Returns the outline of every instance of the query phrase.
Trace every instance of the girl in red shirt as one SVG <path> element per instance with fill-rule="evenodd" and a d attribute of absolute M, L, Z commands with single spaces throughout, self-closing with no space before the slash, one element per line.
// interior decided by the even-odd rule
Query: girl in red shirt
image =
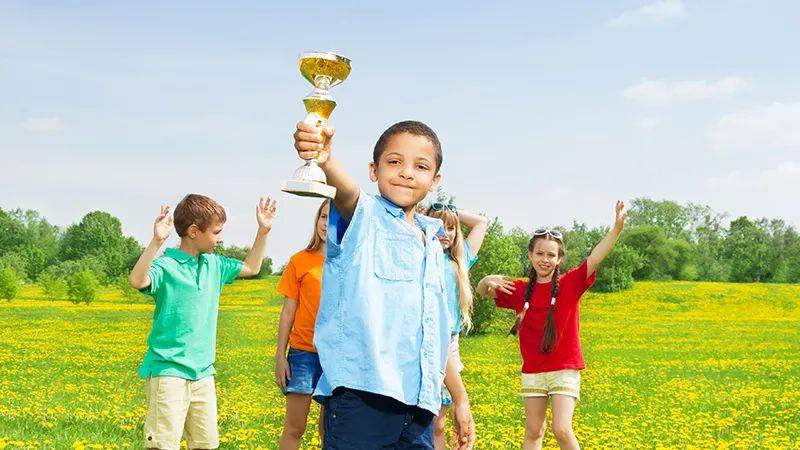
<path fill-rule="evenodd" d="M 552 399 L 553 433 L 561 449 L 579 449 L 579 444 L 571 427 L 574 410 L 580 394 L 580 371 L 585 367 L 579 337 L 579 304 L 582 294 L 593 284 L 597 267 L 613 249 L 627 217 L 623 202 L 617 201 L 615 209 L 616 214 L 614 226 L 579 266 L 561 275 L 560 268 L 564 255 L 564 247 L 561 233 L 555 230 L 543 229 L 536 230 L 528 245 L 528 252 L 531 268 L 528 280 L 515 280 L 499 275 L 490 275 L 481 280 L 477 288 L 480 295 L 493 297 L 497 306 L 515 310 L 518 316 L 510 333 L 518 336 L 523 363 L 521 396 L 524 400 L 526 421 L 523 449 L 541 449 L 546 426 L 545 421 L 548 396 Z"/>

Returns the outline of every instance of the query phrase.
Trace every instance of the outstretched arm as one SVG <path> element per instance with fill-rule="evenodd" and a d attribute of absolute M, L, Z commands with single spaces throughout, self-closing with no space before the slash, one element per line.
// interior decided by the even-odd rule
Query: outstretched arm
<path fill-rule="evenodd" d="M 155 221 L 153 231 L 153 237 L 136 263 L 129 277 L 129 281 L 132 287 L 136 289 L 143 289 L 148 287 L 152 283 L 148 274 L 149 269 L 159 250 L 170 234 L 173 224 L 173 218 L 169 213 L 169 206 L 162 204 L 159 216 Z"/>
<path fill-rule="evenodd" d="M 248 252 L 240 272 L 238 276 L 245 277 L 251 277 L 256 275 L 260 272 L 265 250 L 267 238 L 271 230 L 276 213 L 276 201 L 269 198 L 261 198 L 256 208 L 256 214 L 258 225 L 258 230 L 253 244 Z"/>
<path fill-rule="evenodd" d="M 478 283 L 477 288 L 478 294 L 484 297 L 498 298 L 497 297 L 498 292 L 503 292 L 510 295 L 515 291 L 515 288 L 513 279 L 500 275 L 487 275 Z"/>
<path fill-rule="evenodd" d="M 316 159 L 321 169 L 326 173 L 327 183 L 337 189 L 333 202 L 342 217 L 349 221 L 355 209 L 359 196 L 360 190 L 356 182 L 332 156 L 332 142 L 335 129 L 331 127 L 318 128 L 305 122 L 298 122 L 297 130 L 294 134 L 295 147 L 300 157 L 305 160 Z"/>
<path fill-rule="evenodd" d="M 600 264 L 608 255 L 612 251 L 623 228 L 627 217 L 627 212 L 623 202 L 617 200 L 615 208 L 615 221 L 614 225 L 605 236 L 595 247 L 587 259 L 587 278 L 594 274 Z"/>

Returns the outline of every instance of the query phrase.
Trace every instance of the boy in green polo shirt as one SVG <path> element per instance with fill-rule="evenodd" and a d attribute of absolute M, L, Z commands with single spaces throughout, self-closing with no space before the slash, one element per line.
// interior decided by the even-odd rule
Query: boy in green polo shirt
<path fill-rule="evenodd" d="M 182 436 L 187 437 L 189 449 L 213 449 L 219 446 L 213 364 L 215 356 L 218 304 L 222 285 L 231 283 L 237 276 L 248 277 L 259 273 L 264 254 L 265 244 L 274 220 L 276 208 L 275 200 L 261 198 L 257 208 L 258 233 L 244 262 L 214 254 L 213 250 L 221 241 L 221 232 L 226 220 L 225 211 L 218 203 L 206 196 L 189 193 L 177 206 L 173 217 L 169 215 L 169 206 L 163 206 L 154 226 L 153 238 L 135 265 L 130 276 L 131 285 L 154 298 L 155 304 L 152 329 L 148 337 L 148 349 L 138 373 L 144 378 L 148 407 L 144 430 L 145 448 L 179 449 Z M 181 240 L 179 248 L 168 248 L 163 255 L 156 258 L 156 254 L 170 234 L 173 223 Z"/>

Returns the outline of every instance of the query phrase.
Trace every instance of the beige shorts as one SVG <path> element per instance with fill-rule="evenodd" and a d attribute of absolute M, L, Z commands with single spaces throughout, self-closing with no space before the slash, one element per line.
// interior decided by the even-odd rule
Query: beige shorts
<path fill-rule="evenodd" d="M 566 395 L 579 400 L 580 396 L 580 372 L 576 370 L 571 370 L 567 369 L 558 371 L 537 373 L 532 374 L 522 373 L 521 378 L 521 388 L 520 395 L 524 397 L 546 397 L 556 394 Z"/>
<path fill-rule="evenodd" d="M 147 405 L 147 413 L 144 426 L 144 447 L 168 450 L 179 450 L 182 437 L 187 439 L 189 448 L 216 449 L 219 445 L 219 438 L 217 422 L 217 407 L 214 378 L 211 376 L 194 381 L 175 377 L 160 376 L 148 378 L 145 382 L 145 390 Z"/>

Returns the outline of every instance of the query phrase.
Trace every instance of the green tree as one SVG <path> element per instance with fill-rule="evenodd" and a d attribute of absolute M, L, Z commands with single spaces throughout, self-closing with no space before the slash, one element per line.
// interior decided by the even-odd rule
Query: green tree
<path fill-rule="evenodd" d="M 644 226 L 652 226 L 662 230 L 666 238 L 674 239 L 687 237 L 687 228 L 690 222 L 690 217 L 685 207 L 673 201 L 659 201 L 643 198 L 636 198 L 631 203 L 629 214 L 628 227 L 633 228 Z"/>
<path fill-rule="evenodd" d="M 743 216 L 731 222 L 721 253 L 731 264 L 730 279 L 737 282 L 764 281 L 767 275 L 766 265 L 769 252 L 766 232 L 747 217 Z"/>
<path fill-rule="evenodd" d="M 71 301 L 76 304 L 83 301 L 87 304 L 95 300 L 99 286 L 99 282 L 93 273 L 88 270 L 82 270 L 72 275 L 67 281 L 68 287 L 68 296 Z"/>
<path fill-rule="evenodd" d="M 60 246 L 60 256 L 62 260 L 78 260 L 88 257 L 93 256 L 100 260 L 103 272 L 111 279 L 127 273 L 133 265 L 141 252 L 139 245 L 134 239 L 123 235 L 120 220 L 106 212 L 94 211 L 84 216 L 80 223 L 72 225 L 66 230 Z"/>
<path fill-rule="evenodd" d="M 617 244 L 614 249 L 601 264 L 597 271 L 597 277 L 592 290 L 603 292 L 615 292 L 625 290 L 633 287 L 634 283 L 633 273 L 643 264 L 643 259 L 636 250 L 623 244 Z"/>
<path fill-rule="evenodd" d="M 604 292 L 613 292 L 627 289 L 633 286 L 633 272 L 639 269 L 643 264 L 643 259 L 636 250 L 619 243 L 605 260 L 601 264 L 597 271 L 597 278 L 592 290 Z M 566 270 L 576 267 L 587 258 L 596 245 L 603 239 L 608 232 L 608 228 L 603 227 L 589 228 L 584 224 L 575 222 L 570 230 L 564 232 L 565 257 L 562 265 Z"/>
<path fill-rule="evenodd" d="M 146 296 L 132 286 L 131 285 L 128 276 L 122 275 L 117 278 L 115 284 L 121 295 L 123 299 L 127 300 L 130 304 L 144 299 Z"/>
<path fill-rule="evenodd" d="M 522 230 L 516 229 L 509 233 L 505 233 L 501 224 L 498 219 L 494 219 L 490 224 L 480 252 L 480 256 L 470 272 L 474 292 L 475 287 L 482 278 L 490 274 L 503 274 L 512 276 L 521 275 L 523 271 L 523 258 L 527 259 L 527 246 L 521 242 L 527 242 L 528 235 Z M 474 297 L 473 318 L 473 326 L 472 333 L 479 334 L 485 333 L 493 321 L 497 310 L 492 299 L 482 298 L 475 293 Z"/>
<path fill-rule="evenodd" d="M 246 258 L 249 251 L 249 247 L 227 246 L 219 246 L 214 252 L 220 255 L 244 261 Z M 272 259 L 266 256 L 262 261 L 261 268 L 259 274 L 253 278 L 262 279 L 272 275 Z"/>
<path fill-rule="evenodd" d="M 10 301 L 16 297 L 19 291 L 19 286 L 20 280 L 13 268 L 7 266 L 0 269 L 0 296 L 8 301 Z"/>
<path fill-rule="evenodd" d="M 55 300 L 66 297 L 67 288 L 66 279 L 56 276 L 53 270 L 47 269 L 40 274 L 37 280 L 37 284 L 42 288 L 48 300 Z"/>
<path fill-rule="evenodd" d="M 35 280 L 44 268 L 56 261 L 60 232 L 58 228 L 50 224 L 35 211 L 16 209 L 8 212 L 0 211 L 0 256 L 6 259 L 13 258 L 19 260 L 19 264 L 14 264 L 18 274 L 21 278 Z"/>

